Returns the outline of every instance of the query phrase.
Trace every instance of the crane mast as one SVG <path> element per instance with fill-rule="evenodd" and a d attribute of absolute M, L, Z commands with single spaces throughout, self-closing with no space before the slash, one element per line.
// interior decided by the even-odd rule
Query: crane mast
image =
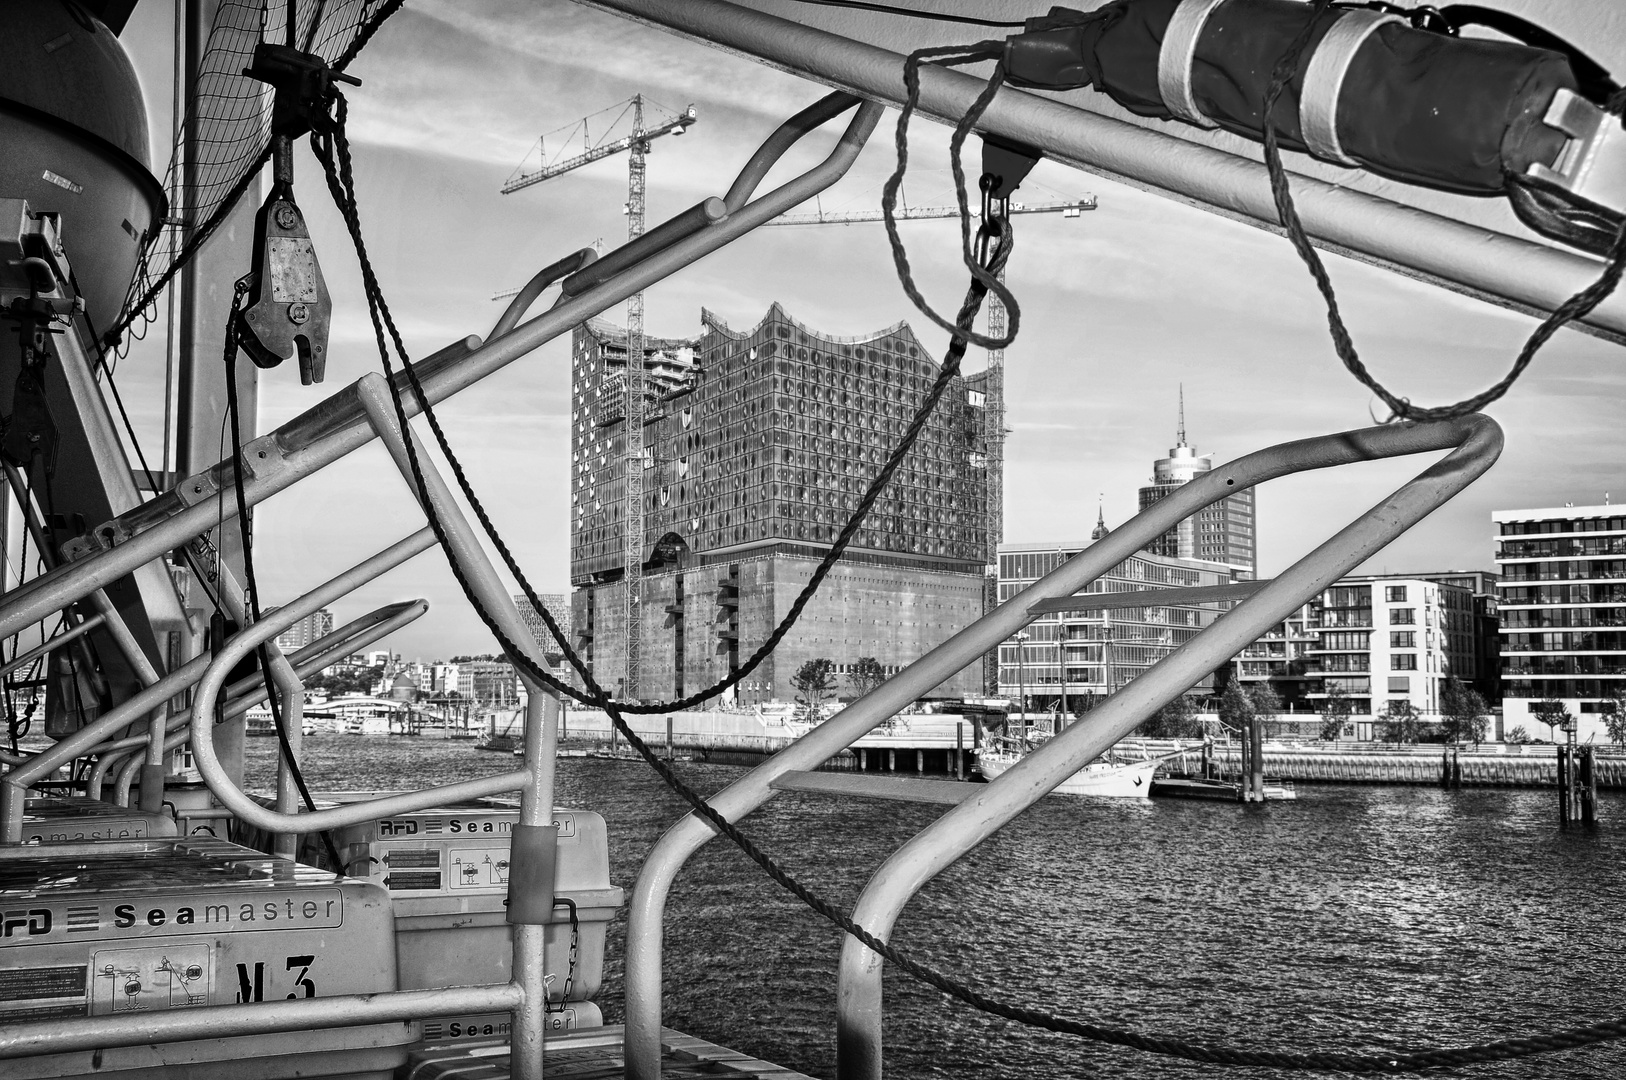
<path fill-rule="evenodd" d="M 619 607 L 625 629 L 625 670 L 617 696 L 634 700 L 640 699 L 641 629 L 641 590 L 645 521 L 644 488 L 646 457 L 644 450 L 645 363 L 643 295 L 641 291 L 627 299 L 627 346 L 624 380 L 623 442 L 624 484 L 622 517 L 624 526 L 623 567 Z M 631 98 L 632 134 L 585 146 L 582 153 L 550 164 L 543 155 L 539 169 L 528 172 L 518 169 L 500 191 L 509 194 L 623 151 L 629 152 L 628 198 L 625 207 L 630 242 L 645 232 L 646 158 L 652 139 L 666 134 L 681 135 L 698 119 L 693 106 L 650 127 L 645 127 L 644 100 L 641 94 Z M 577 125 L 585 134 L 586 118 Z"/>
<path fill-rule="evenodd" d="M 1005 429 L 1004 382 L 1004 349 L 988 349 L 986 363 L 985 398 L 981 432 L 985 457 L 987 502 L 983 524 L 985 559 L 984 612 L 992 611 L 1001 602 L 998 593 L 998 548 L 1003 539 L 1003 477 Z M 765 224 L 776 226 L 850 224 L 884 220 L 882 211 L 823 212 L 822 207 L 813 213 L 787 214 Z M 1098 208 L 1094 195 L 1086 195 L 1074 200 L 1039 203 L 1010 203 L 1009 214 L 1060 213 L 1068 219 Z M 998 295 L 991 292 L 986 296 L 987 332 L 991 338 L 1001 338 L 1007 333 L 1007 313 Z M 897 220 L 957 218 L 960 212 L 957 206 L 902 207 L 894 215 Z M 995 649 L 984 660 L 984 684 L 991 689 L 997 688 L 998 661 Z M 1004 282 L 1003 271 L 997 277 Z"/>
<path fill-rule="evenodd" d="M 624 429 L 625 490 L 624 494 L 625 550 L 622 590 L 622 614 L 625 626 L 625 679 L 621 697 L 638 701 L 641 652 L 641 587 L 645 522 L 643 491 L 644 471 L 643 432 L 645 367 L 644 356 L 643 294 L 641 290 L 627 299 L 627 354 L 624 377 L 625 390 Z M 635 138 L 630 148 L 628 201 L 627 206 L 629 243 L 643 234 L 645 215 L 645 157 L 649 143 L 638 137 L 643 131 L 641 95 L 633 98 Z"/>

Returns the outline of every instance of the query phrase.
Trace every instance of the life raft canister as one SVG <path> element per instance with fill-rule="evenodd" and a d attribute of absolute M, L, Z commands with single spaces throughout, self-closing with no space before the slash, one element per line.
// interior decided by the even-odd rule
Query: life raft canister
<path fill-rule="evenodd" d="M 1470 195 L 1510 197 L 1523 220 L 1548 236 L 1597 251 L 1608 245 L 1626 207 L 1626 135 L 1618 119 L 1581 95 L 1570 56 L 1515 41 L 1467 38 L 1416 27 L 1396 12 L 1363 7 L 1315 8 L 1298 0 L 1119 0 L 1089 14 L 1058 7 L 1007 40 L 1004 59 L 1008 83 L 1023 88 L 1059 90 L 1093 87 L 1137 115 L 1223 129 L 1259 142 L 1263 134 L 1263 101 L 1275 66 L 1308 21 L 1315 20 L 1302 61 L 1282 93 L 1273 116 L 1280 146 L 1408 183 Z M 1532 202 L 1545 202 L 1546 212 L 1533 212 Z"/>

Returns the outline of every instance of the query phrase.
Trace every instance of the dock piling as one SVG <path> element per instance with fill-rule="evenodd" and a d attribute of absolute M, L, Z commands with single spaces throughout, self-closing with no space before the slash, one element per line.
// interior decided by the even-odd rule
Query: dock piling
<path fill-rule="evenodd" d="M 1597 773 L 1595 747 L 1589 745 L 1581 748 L 1579 775 L 1580 816 L 1582 824 L 1588 828 L 1594 828 L 1596 824 L 1596 783 Z"/>
<path fill-rule="evenodd" d="M 956 746 L 954 754 L 956 780 L 965 780 L 964 761 L 964 722 L 959 720 L 956 724 Z"/>

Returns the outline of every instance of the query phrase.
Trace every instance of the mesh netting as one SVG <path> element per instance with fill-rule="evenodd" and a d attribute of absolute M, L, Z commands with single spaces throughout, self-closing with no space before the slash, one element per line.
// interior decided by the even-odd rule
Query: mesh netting
<path fill-rule="evenodd" d="M 197 93 L 187 105 L 183 131 L 195 131 L 193 163 L 183 161 L 182 139 L 177 138 L 165 179 L 171 214 L 147 238 L 120 317 L 108 337 L 133 329 L 138 338 L 156 314 L 155 300 L 176 269 L 205 241 L 215 222 L 228 211 L 247 175 L 264 160 L 270 133 L 272 90 L 264 83 L 244 75 L 259 41 L 287 44 L 288 0 L 225 0 L 219 5 L 197 75 Z M 296 45 L 342 70 L 366 42 L 364 30 L 400 0 L 292 0 L 296 5 Z"/>

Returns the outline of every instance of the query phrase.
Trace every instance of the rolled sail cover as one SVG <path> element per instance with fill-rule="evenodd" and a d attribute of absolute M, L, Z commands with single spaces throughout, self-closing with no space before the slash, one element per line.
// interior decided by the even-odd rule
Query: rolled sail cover
<path fill-rule="evenodd" d="M 1531 163 L 1552 164 L 1566 138 L 1540 122 L 1557 89 L 1577 87 L 1568 59 L 1559 53 L 1503 41 L 1455 37 L 1414 28 L 1402 21 L 1378 21 L 1367 11 L 1335 7 L 1320 13 L 1298 67 L 1273 111 L 1278 140 L 1283 147 L 1328 157 L 1324 142 L 1313 144 L 1306 138 L 1300 101 L 1317 53 L 1338 21 L 1352 17 L 1373 22 L 1349 57 L 1330 103 L 1343 161 L 1404 182 L 1468 194 L 1505 194 L 1507 173 L 1522 174 Z M 1159 68 L 1166 34 L 1182 0 L 1119 0 L 1087 15 L 1057 7 L 1008 41 L 1005 56 L 1008 81 L 1017 86 L 1058 90 L 1092 86 L 1137 115 L 1180 120 L 1160 90 Z M 1189 100 L 1212 125 L 1257 141 L 1263 134 L 1263 102 L 1274 68 L 1313 13 L 1311 5 L 1293 0 L 1224 0 L 1216 5 L 1187 1 L 1209 9 L 1190 53 Z"/>

